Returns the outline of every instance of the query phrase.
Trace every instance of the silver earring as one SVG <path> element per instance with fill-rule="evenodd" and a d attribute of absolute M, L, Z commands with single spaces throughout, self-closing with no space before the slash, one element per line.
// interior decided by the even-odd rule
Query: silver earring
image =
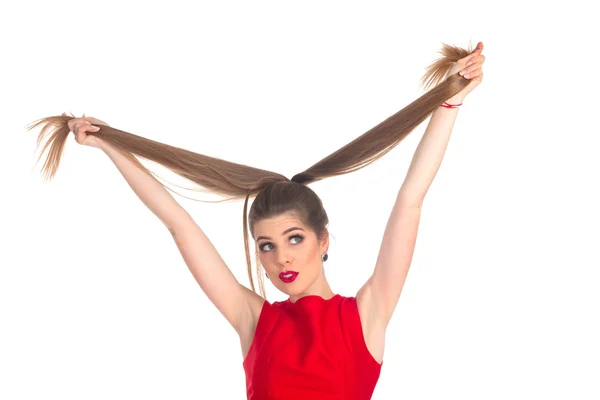
<path fill-rule="evenodd" d="M 327 261 L 328 257 L 328 255 L 326 251 L 322 256 L 322 260 L 323 262 Z"/>
<path fill-rule="evenodd" d="M 267 273 L 265 271 L 265 275 L 267 278 L 267 279 L 271 280 L 270 279 Z"/>

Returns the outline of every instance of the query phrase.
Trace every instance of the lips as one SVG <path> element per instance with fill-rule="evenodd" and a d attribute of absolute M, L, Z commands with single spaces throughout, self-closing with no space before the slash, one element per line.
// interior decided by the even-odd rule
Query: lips
<path fill-rule="evenodd" d="M 294 281 L 298 275 L 299 273 L 295 271 L 287 271 L 279 274 L 279 279 L 286 283 L 290 283 Z"/>

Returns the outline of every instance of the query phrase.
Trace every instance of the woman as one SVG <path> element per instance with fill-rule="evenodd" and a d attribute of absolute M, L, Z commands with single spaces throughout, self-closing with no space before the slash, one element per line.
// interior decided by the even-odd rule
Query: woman
<path fill-rule="evenodd" d="M 187 265 L 204 292 L 240 336 L 248 399 L 370 399 L 379 377 L 383 360 L 385 332 L 397 303 L 411 263 L 424 197 L 441 163 L 458 110 L 463 100 L 482 80 L 483 45 L 480 41 L 473 52 L 444 44 L 441 58 L 429 67 L 423 79 L 426 85 L 443 81 L 411 104 L 345 146 L 290 180 L 279 174 L 213 158 L 149 140 L 111 127 L 102 121 L 90 117 L 76 118 L 67 116 L 49 117 L 33 123 L 29 129 L 45 123 L 37 144 L 50 132 L 51 136 L 43 150 L 50 149 L 43 171 L 50 180 L 56 173 L 66 138 L 73 131 L 77 143 L 101 149 L 109 156 L 140 199 L 167 226 Z M 354 171 L 371 163 L 393 148 L 432 113 L 432 118 L 417 149 L 388 221 L 373 274 L 352 298 L 332 292 L 322 269 L 328 257 L 328 218 L 318 195 L 305 185 L 318 180 Z M 246 256 L 251 290 L 238 282 L 200 227 L 138 160 L 136 156 L 157 162 L 201 186 L 230 200 L 245 198 L 243 219 Z M 266 300 L 262 275 L 258 273 L 260 294 L 256 293 L 252 275 L 248 239 L 248 229 L 255 242 L 258 272 L 264 267 L 266 276 L 276 288 L 290 297 L 285 301 L 271 303 Z M 250 195 L 255 197 L 248 214 L 247 208 Z"/>

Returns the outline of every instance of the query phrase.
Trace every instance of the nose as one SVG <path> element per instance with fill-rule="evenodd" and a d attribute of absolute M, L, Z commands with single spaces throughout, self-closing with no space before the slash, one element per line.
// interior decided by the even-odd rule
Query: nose
<path fill-rule="evenodd" d="M 291 263 L 291 257 L 288 252 L 282 251 L 277 251 L 276 261 L 278 265 L 284 267 L 289 264 Z"/>

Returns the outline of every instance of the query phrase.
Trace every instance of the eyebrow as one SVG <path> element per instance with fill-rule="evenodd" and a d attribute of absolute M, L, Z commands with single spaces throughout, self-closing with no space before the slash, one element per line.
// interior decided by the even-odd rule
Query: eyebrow
<path fill-rule="evenodd" d="M 292 227 L 287 229 L 281 234 L 282 236 L 294 230 L 300 230 L 305 231 L 301 228 L 297 227 Z M 266 236 L 260 236 L 255 240 L 258 241 L 261 239 L 266 239 L 271 240 L 271 238 Z"/>

